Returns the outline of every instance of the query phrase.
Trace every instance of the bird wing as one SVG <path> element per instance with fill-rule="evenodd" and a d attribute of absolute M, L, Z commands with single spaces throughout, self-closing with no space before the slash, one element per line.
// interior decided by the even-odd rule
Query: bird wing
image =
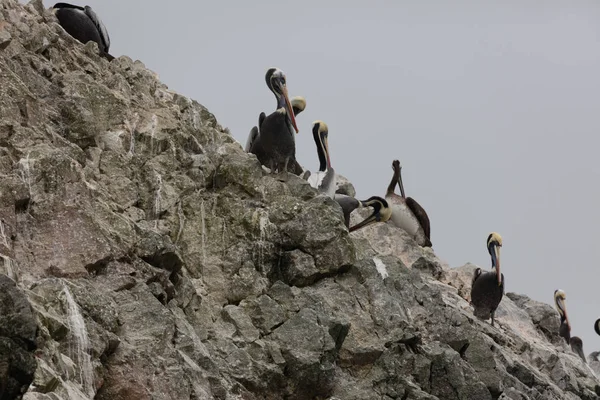
<path fill-rule="evenodd" d="M 266 117 L 266 114 L 263 112 L 261 112 L 259 116 L 258 128 L 260 132 L 261 127 L 262 129 L 262 124 L 264 121 Z"/>
<path fill-rule="evenodd" d="M 430 222 L 427 214 L 423 208 L 419 205 L 417 201 L 410 197 L 406 198 L 406 203 L 409 208 L 413 213 L 419 222 L 424 231 L 424 233 L 428 241 L 429 246 L 431 246 L 430 237 Z"/>
<path fill-rule="evenodd" d="M 361 204 L 358 200 L 353 197 L 339 194 L 334 194 L 334 200 L 341 206 L 343 213 L 344 217 L 344 221 L 347 228 L 349 228 L 350 220 L 350 215 L 352 211 L 361 206 Z"/>
<path fill-rule="evenodd" d="M 84 10 L 84 8 L 79 6 L 67 3 L 59 2 L 60 3 L 56 3 L 52 8 L 56 9 L 59 8 L 72 8 L 82 10 Z"/>
<path fill-rule="evenodd" d="M 100 19 L 90 6 L 85 6 L 84 10 L 86 14 L 92 21 L 98 30 L 102 41 L 104 45 L 105 49 L 103 49 L 104 52 L 108 52 L 110 47 L 110 38 L 106 28 Z"/>
<path fill-rule="evenodd" d="M 247 153 L 251 153 L 252 151 L 253 146 L 256 140 L 259 135 L 259 132 L 258 127 L 254 126 L 251 130 L 248 137 L 246 142 L 245 149 L 244 149 Z"/>

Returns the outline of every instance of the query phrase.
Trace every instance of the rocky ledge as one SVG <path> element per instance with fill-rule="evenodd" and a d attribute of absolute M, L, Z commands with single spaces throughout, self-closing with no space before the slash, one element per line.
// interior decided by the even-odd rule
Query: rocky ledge
<path fill-rule="evenodd" d="M 264 172 L 254 156 L 248 155 L 203 105 L 171 91 L 140 63 L 123 56 L 109 63 L 97 55 L 96 44 L 81 45 L 66 34 L 38 0 L 23 6 L 14 0 L 2 0 L 0 10 L 0 258 L 0 398 L 49 399 L 421 399 L 600 399 L 600 383 L 593 373 L 558 337 L 558 318 L 552 307 L 509 292 L 502 302 L 495 327 L 473 318 L 467 297 L 473 265 L 450 270 L 428 249 L 420 248 L 400 230 L 383 223 L 348 234 L 338 204 L 320 195 L 296 176 L 284 183 Z"/>

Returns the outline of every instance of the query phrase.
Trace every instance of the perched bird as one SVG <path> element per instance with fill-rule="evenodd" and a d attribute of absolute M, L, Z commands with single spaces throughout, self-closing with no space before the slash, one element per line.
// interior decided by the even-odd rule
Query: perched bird
<path fill-rule="evenodd" d="M 583 350 L 583 343 L 580 337 L 570 335 L 571 327 L 566 308 L 566 293 L 560 289 L 556 289 L 554 295 L 555 305 L 561 319 L 561 324 L 559 328 L 559 335 L 563 337 L 574 353 L 578 354 L 585 364 L 587 362 Z"/>
<path fill-rule="evenodd" d="M 392 209 L 392 215 L 391 220 L 394 225 L 404 230 L 416 240 L 417 244 L 424 247 L 431 247 L 430 234 L 430 223 L 426 212 L 413 198 L 405 196 L 401 174 L 401 166 L 399 160 L 394 160 L 392 166 L 394 173 L 390 183 L 385 197 Z M 401 197 L 394 193 L 396 184 L 400 187 Z"/>
<path fill-rule="evenodd" d="M 56 16 L 60 24 L 67 33 L 84 44 L 90 41 L 95 41 L 98 45 L 100 55 L 106 58 L 110 61 L 115 58 L 109 54 L 110 43 L 110 39 L 105 26 L 92 8 L 88 6 L 82 7 L 66 3 L 57 3 L 52 7 L 52 11 Z"/>
<path fill-rule="evenodd" d="M 566 309 L 566 303 L 565 305 L 566 298 L 566 294 L 562 289 L 557 289 L 554 293 L 555 306 L 560 316 L 560 321 L 559 334 L 568 344 L 571 338 L 570 334 L 571 328 Z"/>
<path fill-rule="evenodd" d="M 594 325 L 595 332 L 599 335 L 600 335 L 600 319 L 596 320 L 596 321 Z"/>
<path fill-rule="evenodd" d="M 245 145 L 245 151 L 249 153 L 254 141 L 258 136 L 260 132 L 260 127 L 266 116 L 265 112 L 260 112 L 258 126 L 255 126 L 252 128 Z M 295 96 L 291 101 L 292 111 L 293 109 L 294 116 L 296 116 L 305 110 L 306 106 L 306 100 L 301 96 Z"/>
<path fill-rule="evenodd" d="M 279 68 L 270 68 L 267 72 L 265 78 L 267 85 L 276 97 L 277 103 L 277 110 L 267 116 L 259 115 L 259 126 L 252 129 L 246 143 L 247 152 L 255 154 L 262 165 L 266 166 L 273 172 L 277 171 L 281 172 L 291 170 L 298 175 L 302 173 L 302 169 L 295 159 L 295 132 L 298 133 L 294 111 L 289 100 L 285 74 Z"/>
<path fill-rule="evenodd" d="M 485 320 L 491 317 L 491 323 L 494 327 L 494 313 L 500 303 L 504 293 L 504 277 L 500 269 L 500 249 L 502 246 L 502 238 L 498 233 L 493 232 L 489 234 L 487 241 L 487 249 L 491 256 L 493 271 L 483 272 L 480 267 L 476 269 L 472 280 L 471 297 L 471 303 L 474 307 L 474 315 L 478 318 Z"/>
<path fill-rule="evenodd" d="M 320 192 L 325 194 L 331 198 L 334 198 L 336 190 L 336 175 L 334 170 L 331 165 L 330 155 L 328 145 L 328 127 L 323 121 L 315 121 L 312 128 L 313 136 L 317 149 L 318 156 L 320 163 L 319 170 L 308 178 L 308 183 Z"/>
<path fill-rule="evenodd" d="M 392 214 L 392 211 L 388 204 L 386 200 L 377 196 L 373 196 L 368 199 L 364 201 L 359 200 L 359 204 L 365 207 L 372 207 L 374 211 L 371 215 L 359 223 L 354 226 L 349 228 L 349 231 L 352 232 L 376 222 L 385 222 L 389 220 Z"/>
<path fill-rule="evenodd" d="M 580 357 L 585 364 L 587 364 L 587 362 L 583 349 L 583 343 L 581 339 L 577 336 L 573 336 L 572 338 L 571 336 L 569 343 L 572 350 L 575 353 Z"/>

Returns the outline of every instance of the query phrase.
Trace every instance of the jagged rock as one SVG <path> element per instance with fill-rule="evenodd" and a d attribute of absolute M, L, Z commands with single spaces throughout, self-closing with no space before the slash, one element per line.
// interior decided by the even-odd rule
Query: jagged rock
<path fill-rule="evenodd" d="M 13 399 L 20 398 L 32 382 L 36 368 L 36 362 L 33 353 L 37 346 L 36 339 L 38 328 L 31 306 L 24 293 L 18 289 L 14 281 L 5 275 L 0 275 L 0 399 Z"/>
<path fill-rule="evenodd" d="M 468 302 L 474 264 L 451 270 L 430 248 L 420 248 L 406 233 L 385 222 L 348 234 L 339 205 L 294 175 L 266 174 L 254 156 L 247 153 L 200 103 L 169 90 L 143 63 L 122 56 L 110 62 L 98 56 L 95 44 L 83 45 L 66 34 L 39 0 L 24 6 L 13 0 L 0 3 L 0 173 L 1 269 L 16 279 L 31 308 L 29 312 L 0 314 L 0 349 L 24 360 L 23 375 L 34 380 L 23 397 L 27 399 L 351 399 L 599 399 L 600 383 L 585 364 L 556 337 L 558 318 L 550 306 L 507 292 L 497 312 L 497 327 L 474 318 Z M 352 184 L 339 175 L 338 192 L 354 196 Z M 0 377 L 13 372 L 0 357 Z M 370 210 L 356 210 L 352 223 L 367 216 Z M 37 344 L 36 359 L 31 356 L 31 343 Z M 9 390 L 26 388 L 12 381 Z"/>

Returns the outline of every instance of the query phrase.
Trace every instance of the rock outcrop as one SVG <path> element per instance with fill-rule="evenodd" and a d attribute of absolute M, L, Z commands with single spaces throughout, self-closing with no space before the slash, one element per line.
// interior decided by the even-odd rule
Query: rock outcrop
<path fill-rule="evenodd" d="M 473 265 L 453 270 L 394 226 L 381 223 L 349 235 L 337 202 L 319 195 L 303 180 L 291 175 L 285 182 L 265 173 L 253 155 L 248 155 L 203 105 L 171 91 L 140 63 L 123 56 L 109 62 L 99 56 L 95 43 L 83 45 L 67 35 L 38 0 L 23 6 L 14 0 L 0 2 L 0 251 L 3 260 L 0 278 L 0 377 L 5 398 L 44 399 L 338 399 L 600 399 L 600 383 L 590 368 L 557 339 L 558 317 L 549 306 L 509 292 L 502 301 L 495 328 L 474 318 L 467 299 Z M 343 192 L 353 193 L 351 185 L 344 182 Z"/>

